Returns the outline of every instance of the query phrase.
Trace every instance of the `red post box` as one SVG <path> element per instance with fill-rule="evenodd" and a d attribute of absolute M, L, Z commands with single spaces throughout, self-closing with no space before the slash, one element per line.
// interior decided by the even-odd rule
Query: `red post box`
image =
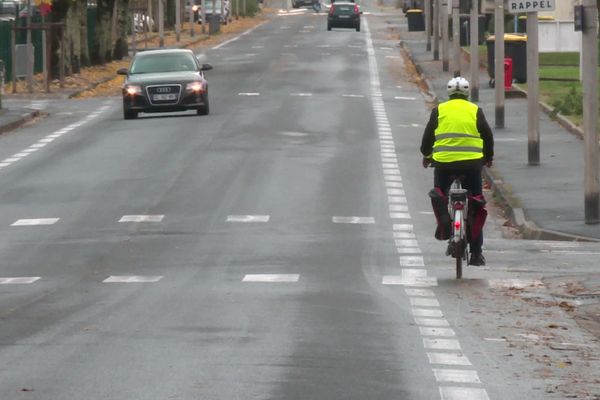
<path fill-rule="evenodd" d="M 505 58 L 504 61 L 504 84 L 505 90 L 509 90 L 512 88 L 513 72 L 513 62 L 512 58 Z"/>

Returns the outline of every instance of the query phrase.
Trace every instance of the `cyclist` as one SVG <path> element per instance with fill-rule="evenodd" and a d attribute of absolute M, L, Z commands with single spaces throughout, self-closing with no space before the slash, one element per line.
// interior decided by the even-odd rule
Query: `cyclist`
<path fill-rule="evenodd" d="M 469 190 L 471 207 L 469 213 L 471 225 L 469 240 L 471 256 L 469 264 L 477 266 L 485 265 L 485 259 L 482 253 L 483 237 L 483 227 L 487 213 L 485 209 L 485 200 L 482 194 L 482 182 L 481 171 L 484 165 L 488 167 L 492 165 L 494 144 L 492 131 L 481 108 L 468 101 L 469 91 L 469 83 L 464 77 L 455 77 L 448 82 L 447 89 L 449 100 L 440 104 L 433 109 L 423 135 L 420 149 L 423 156 L 423 166 L 427 167 L 432 163 L 434 167 L 434 188 L 429 193 L 438 225 L 434 236 L 439 240 L 446 240 L 450 238 L 450 217 L 448 213 L 448 204 L 447 191 L 452 181 L 452 176 L 464 176 L 463 187 Z M 452 255 L 452 249 L 450 245 L 447 254 Z"/>

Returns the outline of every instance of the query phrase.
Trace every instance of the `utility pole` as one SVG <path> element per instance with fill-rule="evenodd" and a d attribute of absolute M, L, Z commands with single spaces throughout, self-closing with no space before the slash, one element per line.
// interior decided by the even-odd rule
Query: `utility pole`
<path fill-rule="evenodd" d="M 598 13 L 596 0 L 582 0 L 584 23 L 582 35 L 583 107 L 583 128 L 585 139 L 584 153 L 585 173 L 584 179 L 585 195 L 585 224 L 600 224 L 600 187 L 599 138 L 597 130 L 598 114 L 598 79 L 597 75 L 598 61 Z"/>
<path fill-rule="evenodd" d="M 452 40 L 453 48 L 453 60 L 454 58 L 453 66 L 454 70 L 453 71 L 453 76 L 461 76 L 461 57 L 460 34 L 460 28 L 459 5 L 459 0 L 452 0 L 452 16 L 453 36 Z"/>
<path fill-rule="evenodd" d="M 205 29 L 206 21 L 206 12 L 207 0 L 201 0 L 201 30 L 202 34 L 206 34 L 206 27 Z"/>
<path fill-rule="evenodd" d="M 440 25 L 440 0 L 434 0 L 435 2 L 433 8 L 433 22 L 432 20 L 433 26 L 433 59 L 438 62 L 439 58 L 439 47 L 440 29 L 439 31 Z"/>
<path fill-rule="evenodd" d="M 478 0 L 473 0 L 472 4 L 470 20 L 470 73 L 471 77 L 470 81 L 471 95 L 471 101 L 475 102 L 479 102 L 479 11 Z"/>
<path fill-rule="evenodd" d="M 189 10 L 188 8 L 189 15 L 190 31 L 190 35 L 191 37 L 195 37 L 195 26 L 194 16 L 195 12 L 194 9 L 195 6 L 192 1 L 191 3 L 193 3 L 189 5 Z"/>
<path fill-rule="evenodd" d="M 432 7 L 431 0 L 425 0 L 424 3 L 425 26 L 425 29 L 427 38 L 426 47 L 426 51 L 431 51 L 431 15 Z"/>
<path fill-rule="evenodd" d="M 494 47 L 495 55 L 494 73 L 495 87 L 495 128 L 504 128 L 505 105 L 504 80 L 504 58 L 505 54 L 504 43 L 504 0 L 495 0 L 495 49 Z"/>
<path fill-rule="evenodd" d="M 32 42 L 31 21 L 32 7 L 31 0 L 27 0 L 27 14 L 26 23 L 28 28 L 26 32 L 27 56 L 27 85 L 29 93 L 33 93 L 33 85 L 34 63 L 34 56 Z"/>
<path fill-rule="evenodd" d="M 163 0 L 158 0 L 159 30 L 159 47 L 164 47 L 164 5 Z"/>
<path fill-rule="evenodd" d="M 176 20 L 175 24 L 176 38 L 176 42 L 179 43 L 181 38 L 181 0 L 175 0 L 175 6 Z"/>
<path fill-rule="evenodd" d="M 540 164 L 540 144 L 539 115 L 539 45 L 538 22 L 538 12 L 527 12 L 527 88 L 528 110 L 528 164 L 532 166 L 536 166 Z"/>
<path fill-rule="evenodd" d="M 448 0 L 442 0 L 442 5 L 440 11 L 440 20 L 443 38 L 442 39 L 442 68 L 444 72 L 449 72 L 449 19 L 448 17 L 449 13 Z"/>

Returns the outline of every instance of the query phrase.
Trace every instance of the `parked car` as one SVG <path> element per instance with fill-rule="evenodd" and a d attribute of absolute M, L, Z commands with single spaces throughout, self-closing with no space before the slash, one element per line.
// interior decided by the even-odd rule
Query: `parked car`
<path fill-rule="evenodd" d="M 329 32 L 333 28 L 341 27 L 342 28 L 352 28 L 360 32 L 360 18 L 361 12 L 359 7 L 357 4 L 349 2 L 336 2 L 331 5 L 327 19 L 327 29 Z"/>
<path fill-rule="evenodd" d="M 230 20 L 231 15 L 230 12 L 230 4 L 229 0 L 224 0 L 223 4 L 220 0 L 215 0 L 214 5 L 212 0 L 203 0 L 206 4 L 206 9 L 205 11 L 206 19 L 209 20 L 211 15 L 215 14 L 219 16 L 220 24 L 226 25 Z M 201 9 L 202 5 L 193 5 L 194 16 L 194 20 L 200 23 L 201 21 Z"/>
<path fill-rule="evenodd" d="M 295 8 L 299 8 L 303 6 L 312 6 L 312 0 L 292 0 L 292 7 Z"/>
<path fill-rule="evenodd" d="M 210 64 L 201 64 L 193 52 L 188 49 L 163 49 L 137 53 L 131 63 L 129 69 L 125 68 L 119 69 L 117 73 L 127 76 L 122 89 L 123 103 L 123 114 L 125 119 L 135 119 L 141 111 L 145 113 L 196 110 L 198 115 L 207 115 L 209 111 L 208 84 L 203 72 L 213 69 Z"/>

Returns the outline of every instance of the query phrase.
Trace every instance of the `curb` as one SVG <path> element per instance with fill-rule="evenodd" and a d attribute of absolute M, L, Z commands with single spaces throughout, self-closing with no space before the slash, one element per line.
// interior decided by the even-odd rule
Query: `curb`
<path fill-rule="evenodd" d="M 399 45 L 412 65 L 414 66 L 419 75 L 419 78 L 424 82 L 427 87 L 427 93 L 423 93 L 427 102 L 435 104 L 439 103 L 439 99 L 433 88 L 433 86 L 430 81 L 426 76 L 422 67 L 417 63 L 416 63 L 408 45 L 405 44 L 404 40 L 400 39 Z"/>
<path fill-rule="evenodd" d="M 526 218 L 524 210 L 512 201 L 509 192 L 504 186 L 501 180 L 495 178 L 488 168 L 483 168 L 482 173 L 486 181 L 490 183 L 494 195 L 500 202 L 502 207 L 507 213 L 511 221 L 519 230 L 523 238 L 533 240 L 549 240 L 572 241 L 600 242 L 598 239 L 550 230 L 544 229 Z M 400 45 L 419 74 L 428 87 L 428 93 L 424 93 L 425 96 L 430 96 L 437 102 L 438 98 L 428 78 L 424 75 L 423 70 L 415 61 L 414 57 L 405 43 L 401 40 Z M 572 133 L 583 136 L 580 130 L 571 131 L 571 127 L 564 126 Z M 571 122 L 559 115 L 558 121 L 564 120 L 563 123 L 567 123 L 574 126 Z M 540 104 L 545 111 L 544 107 L 551 109 L 548 105 L 540 102 Z M 521 89 L 516 89 L 518 90 L 527 93 Z"/>
<path fill-rule="evenodd" d="M 38 110 L 33 110 L 24 115 L 20 118 L 16 120 L 5 125 L 0 126 L 0 134 L 7 133 L 20 127 L 34 119 L 42 115 L 42 113 Z"/>

